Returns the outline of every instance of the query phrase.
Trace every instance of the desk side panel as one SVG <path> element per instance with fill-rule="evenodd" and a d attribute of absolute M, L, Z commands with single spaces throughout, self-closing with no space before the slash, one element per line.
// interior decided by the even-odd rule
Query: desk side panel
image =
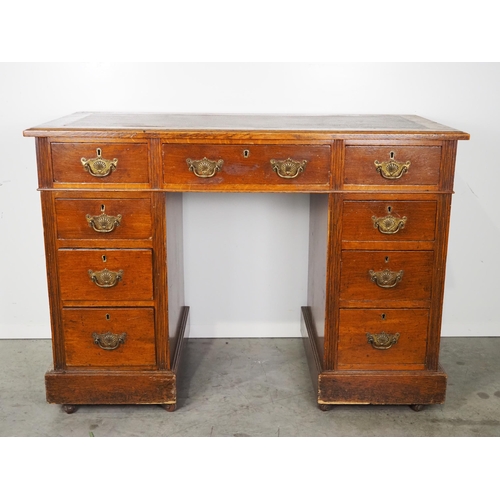
<path fill-rule="evenodd" d="M 312 335 L 315 341 L 320 360 L 324 364 L 324 351 L 326 316 L 326 298 L 328 238 L 329 198 L 328 194 L 310 194 L 310 218 L 309 241 L 308 304 L 310 311 L 310 319 L 312 323 L 313 329 Z"/>
<path fill-rule="evenodd" d="M 176 366 L 175 359 L 174 359 L 177 348 L 177 343 L 181 341 L 183 336 L 187 336 L 188 332 L 185 325 L 187 312 L 185 308 L 183 246 L 183 224 L 182 193 L 165 193 L 166 232 L 166 236 L 168 295 L 168 323 L 169 339 L 170 365 L 174 371 Z"/>

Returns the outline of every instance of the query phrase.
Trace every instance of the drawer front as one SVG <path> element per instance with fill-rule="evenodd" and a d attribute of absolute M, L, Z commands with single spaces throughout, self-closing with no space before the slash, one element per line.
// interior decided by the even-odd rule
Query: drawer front
<path fill-rule="evenodd" d="M 91 199 L 70 199 L 58 198 L 55 202 L 55 208 L 57 227 L 57 235 L 59 239 L 95 239 L 99 240 L 120 239 L 150 239 L 152 235 L 151 202 L 149 197 L 143 198 L 124 199 L 102 197 Z"/>
<path fill-rule="evenodd" d="M 136 301 L 153 299 L 152 265 L 152 250 L 112 250 L 108 249 L 90 250 L 78 250 L 60 249 L 58 253 L 59 276 L 61 300 L 105 302 L 116 301 Z"/>
<path fill-rule="evenodd" d="M 401 146 L 397 145 L 389 146 L 349 146 L 345 147 L 344 176 L 344 184 L 379 185 L 389 188 L 407 185 L 421 185 L 436 189 L 439 182 L 441 157 L 441 146 Z"/>
<path fill-rule="evenodd" d="M 340 295 L 340 300 L 365 301 L 398 301 L 407 300 L 412 301 L 427 300 L 431 299 L 432 276 L 434 252 L 430 251 L 342 251 Z"/>
<path fill-rule="evenodd" d="M 437 203 L 433 201 L 389 201 L 345 201 L 343 206 L 342 239 L 346 241 L 433 241 L 435 237 Z"/>
<path fill-rule="evenodd" d="M 155 355 L 154 312 L 152 308 L 105 308 L 101 309 L 85 308 L 65 308 L 62 313 L 66 361 L 66 366 L 71 367 L 113 367 L 117 369 L 121 368 L 154 366 L 156 360 Z"/>
<path fill-rule="evenodd" d="M 331 149 L 329 145 L 222 145 L 184 144 L 163 144 L 164 183 L 168 185 L 173 184 L 209 187 L 224 189 L 224 185 L 251 185 L 288 186 L 315 185 L 328 187 L 330 180 Z M 195 163 L 205 158 L 211 162 Z"/>
<path fill-rule="evenodd" d="M 385 370 L 389 369 L 400 370 L 416 370 L 425 368 L 425 363 L 429 317 L 429 311 L 425 309 L 340 309 L 340 320 L 337 363 L 339 369 Z"/>
<path fill-rule="evenodd" d="M 148 156 L 148 143 L 119 144 L 115 143 L 51 143 L 51 149 L 54 183 L 99 184 L 119 184 L 123 183 L 146 184 L 150 183 Z M 82 162 L 82 158 L 87 161 L 86 166 Z"/>

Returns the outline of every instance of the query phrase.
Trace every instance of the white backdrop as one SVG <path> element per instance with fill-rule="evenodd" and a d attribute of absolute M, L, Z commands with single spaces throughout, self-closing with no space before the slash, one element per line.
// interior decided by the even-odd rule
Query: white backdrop
<path fill-rule="evenodd" d="M 287 113 L 320 114 L 351 113 L 393 113 L 416 114 L 470 133 L 471 141 L 459 143 L 452 216 L 442 334 L 446 336 L 500 336 L 500 197 L 497 190 L 500 185 L 500 63 L 329 63 L 252 63 L 217 64 L 203 63 L 0 64 L 0 266 L 0 338 L 50 338 L 42 225 L 36 170 L 34 139 L 23 138 L 22 130 L 76 111 L 154 112 Z M 306 300 L 308 229 L 308 195 L 236 194 L 187 194 L 184 199 L 186 303 L 191 306 L 191 337 L 299 336 L 299 313 Z"/>

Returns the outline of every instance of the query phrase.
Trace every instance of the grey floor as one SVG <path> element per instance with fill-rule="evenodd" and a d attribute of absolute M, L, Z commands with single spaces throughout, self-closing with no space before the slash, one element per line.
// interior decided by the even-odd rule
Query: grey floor
<path fill-rule="evenodd" d="M 138 436 L 264 436 L 268 437 L 291 436 L 483 436 L 500 437 L 500 338 L 478 338 L 442 338 L 441 363 L 448 375 L 448 388 L 446 404 L 430 406 L 418 414 L 406 406 L 336 406 L 326 413 L 317 408 L 301 339 L 190 339 L 187 345 L 179 390 L 179 402 L 177 412 L 169 413 L 157 406 L 81 406 L 76 413 L 69 415 L 63 412 L 60 406 L 45 403 L 44 374 L 51 364 L 51 345 L 49 340 L 0 340 L 0 364 L 2 371 L 0 382 L 0 436 L 65 436 L 69 437 Z"/>

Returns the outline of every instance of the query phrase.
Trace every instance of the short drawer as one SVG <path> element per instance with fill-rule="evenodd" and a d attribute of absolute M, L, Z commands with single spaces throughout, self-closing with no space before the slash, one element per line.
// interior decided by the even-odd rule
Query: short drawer
<path fill-rule="evenodd" d="M 105 249 L 93 250 L 59 249 L 58 254 L 59 278 L 61 299 L 68 301 L 85 301 L 100 302 L 153 300 L 152 262 L 152 250 L 119 250 Z"/>
<path fill-rule="evenodd" d="M 429 318 L 429 311 L 425 309 L 340 309 L 340 319 L 337 364 L 339 370 L 416 370 L 425 368 L 425 364 Z"/>
<path fill-rule="evenodd" d="M 329 145 L 243 145 L 171 144 L 163 144 L 164 185 L 176 184 L 181 185 L 210 187 L 223 190 L 225 186 L 244 185 L 288 186 L 292 189 L 307 185 L 329 186 L 330 178 L 331 150 Z"/>
<path fill-rule="evenodd" d="M 343 207 L 342 230 L 342 240 L 347 241 L 431 241 L 435 239 L 435 234 L 437 203 L 433 201 L 345 201 Z"/>
<path fill-rule="evenodd" d="M 53 177 L 54 183 L 71 184 L 121 184 L 125 183 L 140 184 L 149 184 L 150 180 L 147 143 L 132 143 L 128 144 L 108 143 L 77 143 L 53 142 L 51 146 Z"/>
<path fill-rule="evenodd" d="M 66 362 L 67 367 L 111 367 L 115 369 L 135 367 L 150 367 L 155 365 L 156 361 L 155 355 L 154 310 L 150 308 L 64 308 L 62 313 Z"/>
<path fill-rule="evenodd" d="M 441 146 L 419 146 L 393 145 L 389 146 L 371 145 L 347 145 L 345 149 L 344 172 L 344 184 L 377 185 L 389 188 L 391 186 L 396 187 L 406 185 L 422 185 L 431 190 L 437 188 L 439 182 L 441 158 Z"/>
<path fill-rule="evenodd" d="M 344 301 L 362 301 L 369 302 L 380 301 L 384 303 L 392 301 L 415 301 L 430 300 L 431 296 L 434 251 L 343 251 L 341 266 L 340 299 Z"/>
<path fill-rule="evenodd" d="M 152 235 L 151 202 L 149 197 L 128 199 L 124 198 L 108 198 L 104 197 L 90 199 L 56 198 L 55 203 L 57 233 L 58 239 L 94 239 L 98 240 L 121 239 L 150 239 Z"/>

